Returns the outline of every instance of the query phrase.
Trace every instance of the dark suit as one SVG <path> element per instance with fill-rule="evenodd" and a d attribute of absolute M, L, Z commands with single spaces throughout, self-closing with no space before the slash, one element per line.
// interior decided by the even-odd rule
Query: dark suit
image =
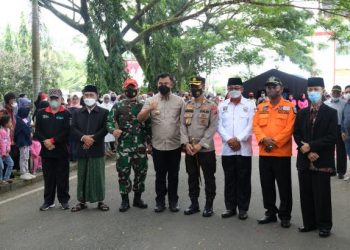
<path fill-rule="evenodd" d="M 107 129 L 106 126 L 107 122 L 108 110 L 105 109 L 98 106 L 95 106 L 90 114 L 85 106 L 73 113 L 71 130 L 77 141 L 77 158 L 79 159 L 83 158 L 98 157 L 104 157 L 105 152 L 104 145 L 104 138 L 107 133 Z M 83 148 L 84 143 L 80 140 L 84 135 L 92 135 L 95 141 L 91 148 L 87 149 Z"/>
<path fill-rule="evenodd" d="M 313 126 L 310 120 L 310 107 L 299 111 L 297 115 L 294 130 L 294 138 L 298 146 L 297 165 L 299 181 L 301 206 L 304 227 L 324 229 L 330 230 L 332 227 L 332 211 L 331 200 L 330 173 L 322 171 L 328 168 L 334 171 L 335 165 L 334 151 L 337 138 L 337 111 L 322 103 L 319 110 Z M 310 170 L 310 161 L 307 157 L 308 153 L 304 154 L 299 150 L 302 145 L 302 141 L 309 144 L 312 152 L 318 153 L 319 157 L 313 164 L 316 170 Z"/>

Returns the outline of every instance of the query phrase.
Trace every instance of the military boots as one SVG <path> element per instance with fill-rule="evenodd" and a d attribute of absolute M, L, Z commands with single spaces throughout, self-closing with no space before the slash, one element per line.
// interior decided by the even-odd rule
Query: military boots
<path fill-rule="evenodd" d="M 130 207 L 129 203 L 129 199 L 128 194 L 123 194 L 121 195 L 122 199 L 121 205 L 119 209 L 120 212 L 126 212 Z"/>
<path fill-rule="evenodd" d="M 148 206 L 141 198 L 141 193 L 135 193 L 134 195 L 133 206 L 136 207 L 144 209 L 148 207 Z"/>

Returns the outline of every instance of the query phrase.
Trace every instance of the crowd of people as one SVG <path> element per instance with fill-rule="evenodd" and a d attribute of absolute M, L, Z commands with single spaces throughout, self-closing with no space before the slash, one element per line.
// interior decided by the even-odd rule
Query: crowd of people
<path fill-rule="evenodd" d="M 292 140 L 297 144 L 297 164 L 303 226 L 299 228 L 300 233 L 318 230 L 321 237 L 329 237 L 332 226 L 332 211 L 330 177 L 337 174 L 339 179 L 343 179 L 346 172 L 346 154 L 350 149 L 350 86 L 346 86 L 344 95 L 340 86 L 334 86 L 330 98 L 326 101 L 323 78 L 313 77 L 308 79 L 307 94 L 297 101 L 290 94 L 287 99 L 283 98 L 283 82 L 273 75 L 267 80 L 264 91 L 257 101 L 253 92 L 249 93 L 247 98 L 243 97 L 243 84 L 241 78 L 229 78 L 227 85 L 227 94 L 225 98 L 218 96 L 205 96 L 205 79 L 199 76 L 189 79 L 189 92 L 173 94 L 174 78 L 166 72 L 157 77 L 158 94 L 140 95 L 137 80 L 127 79 L 123 84 L 123 93 L 119 96 L 112 92 L 101 96 L 96 86 L 88 85 L 83 88 L 81 96 L 75 94 L 68 97 L 65 103 L 61 89 L 52 89 L 45 93 L 40 93 L 34 104 L 23 94 L 18 97 L 13 93 L 5 93 L 4 106 L 0 111 L 0 185 L 7 185 L 12 182 L 13 169 L 17 170 L 23 180 L 35 179 L 35 174 L 41 167 L 44 178 L 44 201 L 39 210 L 44 211 L 54 207 L 56 193 L 62 209 L 69 209 L 69 161 L 77 161 L 77 204 L 71 208 L 72 213 L 88 208 L 88 203 L 97 203 L 97 208 L 104 212 L 110 209 L 105 202 L 105 158 L 115 154 L 121 200 L 119 211 L 124 213 L 130 208 L 129 193 L 134 192 L 132 206 L 144 209 L 149 206 L 142 199 L 148 167 L 148 154 L 152 155 L 156 176 L 155 184 L 156 204 L 154 211 L 161 214 L 166 208 L 166 198 L 171 212 L 179 212 L 178 183 L 181 155 L 185 153 L 185 163 L 188 176 L 188 192 L 190 204 L 184 211 L 185 216 L 201 212 L 198 200 L 200 193 L 201 169 L 204 177 L 205 201 L 202 217 L 210 217 L 214 213 L 213 204 L 216 194 L 216 161 L 214 135 L 218 132 L 222 139 L 222 165 L 224 172 L 224 197 L 226 210 L 221 216 L 227 218 L 237 215 L 240 220 L 247 220 L 251 194 L 252 150 L 252 135 L 254 134 L 259 146 L 259 169 L 263 203 L 265 214 L 257 223 L 262 224 L 276 222 L 278 217 L 282 228 L 290 228 L 293 201 L 291 168 Z M 279 192 L 280 206 L 276 205 L 276 184 Z M 134 172 L 134 180 L 130 180 L 131 168 Z M 335 145 L 337 154 L 335 163 Z"/>

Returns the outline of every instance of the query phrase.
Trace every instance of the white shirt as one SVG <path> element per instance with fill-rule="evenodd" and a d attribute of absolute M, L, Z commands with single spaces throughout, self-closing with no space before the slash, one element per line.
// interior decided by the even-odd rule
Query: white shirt
<path fill-rule="evenodd" d="M 241 101 L 236 105 L 228 99 L 221 103 L 220 104 L 218 110 L 219 115 L 218 124 L 218 131 L 222 138 L 223 145 L 222 152 L 223 156 L 237 155 L 248 156 L 252 156 L 252 130 L 253 118 L 255 111 L 255 104 L 251 101 L 241 96 Z M 241 149 L 238 151 L 233 151 L 226 142 L 235 137 L 240 141 L 241 145 Z"/>

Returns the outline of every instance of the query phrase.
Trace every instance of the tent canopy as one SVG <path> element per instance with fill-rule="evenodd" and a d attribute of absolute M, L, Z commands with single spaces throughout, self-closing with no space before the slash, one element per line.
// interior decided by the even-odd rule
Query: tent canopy
<path fill-rule="evenodd" d="M 276 69 L 272 69 L 265 72 L 255 77 L 250 79 L 243 83 L 244 89 L 243 95 L 247 97 L 249 92 L 254 92 L 255 97 L 258 98 L 260 95 L 261 91 L 265 90 L 265 84 L 269 77 L 273 76 L 277 77 L 282 81 L 284 88 L 284 92 L 286 92 L 293 95 L 295 99 L 299 99 L 303 93 L 306 93 L 307 83 L 307 79 L 280 71 Z"/>

